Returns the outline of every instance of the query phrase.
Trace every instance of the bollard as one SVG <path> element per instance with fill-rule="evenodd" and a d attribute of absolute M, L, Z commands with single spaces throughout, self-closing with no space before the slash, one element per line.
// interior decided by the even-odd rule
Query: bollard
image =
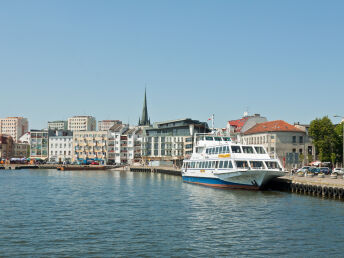
<path fill-rule="evenodd" d="M 324 186 L 322 189 L 322 195 L 323 197 L 327 196 L 328 192 L 328 187 Z"/>

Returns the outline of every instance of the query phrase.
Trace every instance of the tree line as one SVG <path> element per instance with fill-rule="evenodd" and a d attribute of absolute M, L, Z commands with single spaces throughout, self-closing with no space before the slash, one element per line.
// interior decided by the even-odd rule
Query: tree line
<path fill-rule="evenodd" d="M 325 117 L 316 119 L 310 122 L 310 127 L 308 133 L 312 137 L 314 146 L 315 146 L 316 155 L 320 161 L 325 162 L 332 162 L 333 166 L 337 162 L 342 162 L 343 152 L 343 123 L 337 124 L 339 125 L 334 125 L 326 115 Z"/>

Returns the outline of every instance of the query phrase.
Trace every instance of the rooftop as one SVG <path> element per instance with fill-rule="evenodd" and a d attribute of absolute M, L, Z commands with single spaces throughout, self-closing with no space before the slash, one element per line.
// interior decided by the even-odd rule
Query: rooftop
<path fill-rule="evenodd" d="M 258 133 L 271 132 L 303 132 L 302 130 L 282 120 L 276 120 L 274 121 L 259 123 L 254 126 L 250 129 L 248 130 L 244 133 L 245 135 Z"/>

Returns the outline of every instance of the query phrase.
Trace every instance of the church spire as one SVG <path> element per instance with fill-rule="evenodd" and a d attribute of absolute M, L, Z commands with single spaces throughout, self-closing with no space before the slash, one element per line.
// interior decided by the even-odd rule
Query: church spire
<path fill-rule="evenodd" d="M 148 116 L 147 104 L 146 91 L 146 87 L 145 89 L 144 100 L 142 112 L 142 116 L 140 120 L 139 121 L 139 125 L 143 126 L 146 125 L 150 125 L 150 122 Z"/>

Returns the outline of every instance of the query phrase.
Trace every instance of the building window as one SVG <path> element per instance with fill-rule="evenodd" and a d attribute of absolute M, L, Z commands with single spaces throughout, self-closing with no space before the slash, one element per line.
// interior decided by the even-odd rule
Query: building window
<path fill-rule="evenodd" d="M 296 153 L 296 149 L 294 147 L 292 150 L 293 153 Z"/>
<path fill-rule="evenodd" d="M 296 136 L 292 136 L 292 143 L 296 143 Z"/>
<path fill-rule="evenodd" d="M 299 143 L 302 144 L 303 142 L 303 136 L 299 136 Z"/>

